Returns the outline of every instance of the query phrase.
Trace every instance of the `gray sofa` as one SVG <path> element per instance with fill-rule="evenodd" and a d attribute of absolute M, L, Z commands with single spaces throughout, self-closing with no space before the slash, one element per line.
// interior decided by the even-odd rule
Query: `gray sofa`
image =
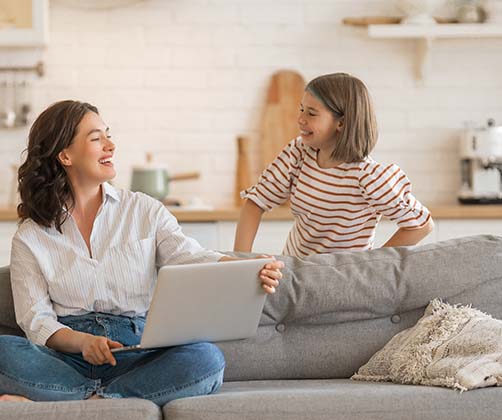
<path fill-rule="evenodd" d="M 344 419 L 436 419 L 500 419 L 502 411 L 502 388 L 488 388 L 461 393 L 445 388 L 351 381 L 347 379 L 394 335 L 417 322 L 430 300 L 438 296 L 452 303 L 467 303 L 502 319 L 502 238 L 487 235 L 457 239 L 423 246 L 380 249 L 367 252 L 351 252 L 316 256 L 301 260 L 290 257 L 278 257 L 286 262 L 285 275 L 277 294 L 268 296 L 257 336 L 251 339 L 218 343 L 225 355 L 227 363 L 224 384 L 219 394 L 175 400 L 160 408 L 147 401 L 135 399 L 62 402 L 17 403 L 0 403 L 0 419 L 176 419 L 180 420 L 273 419 Z M 22 334 L 15 322 L 7 267 L 0 271 L 0 334 Z"/>

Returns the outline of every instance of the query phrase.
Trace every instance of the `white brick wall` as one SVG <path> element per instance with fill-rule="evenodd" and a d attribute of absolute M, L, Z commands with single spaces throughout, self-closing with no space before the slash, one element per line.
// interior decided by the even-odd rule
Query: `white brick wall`
<path fill-rule="evenodd" d="M 52 0 L 50 14 L 50 44 L 43 54 L 46 70 L 45 78 L 32 81 L 35 114 L 54 101 L 69 98 L 89 101 L 98 106 L 105 120 L 111 127 L 118 146 L 117 165 L 119 173 L 115 184 L 128 187 L 132 165 L 141 163 L 146 150 L 154 153 L 156 161 L 167 164 L 175 172 L 198 170 L 203 174 L 200 180 L 173 184 L 172 193 L 182 199 L 197 196 L 216 206 L 232 205 L 235 168 L 235 138 L 242 133 L 251 137 L 256 160 L 253 167 L 258 167 L 261 112 L 270 75 L 278 69 L 292 68 L 301 72 L 307 80 L 325 72 L 346 71 L 359 76 L 369 87 L 374 98 L 380 130 L 380 140 L 373 157 L 383 161 L 394 161 L 404 168 L 412 180 L 416 194 L 425 202 L 454 203 L 459 180 L 459 168 L 456 148 L 457 134 L 467 119 L 481 124 L 490 116 L 502 123 L 502 77 L 502 39 L 439 41 L 433 45 L 430 77 L 423 86 L 414 80 L 415 46 L 412 40 L 369 40 L 364 29 L 340 25 L 345 16 L 397 15 L 393 0 L 146 0 L 136 5 L 114 10 L 87 10 L 66 8 L 61 0 Z M 19 161 L 27 130 L 0 131 L 0 179 L 0 206 L 7 200 L 11 176 L 9 164 Z M 0 65 L 29 64 L 40 56 L 40 51 L 0 49 Z"/>

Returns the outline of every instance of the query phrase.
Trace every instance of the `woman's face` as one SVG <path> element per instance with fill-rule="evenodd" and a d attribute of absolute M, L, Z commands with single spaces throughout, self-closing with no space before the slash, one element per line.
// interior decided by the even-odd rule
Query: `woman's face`
<path fill-rule="evenodd" d="M 62 151 L 59 155 L 60 162 L 63 164 L 72 183 L 77 182 L 82 185 L 94 184 L 98 185 L 115 177 L 116 173 L 112 160 L 115 149 L 115 145 L 111 140 L 109 129 L 98 114 L 90 111 L 86 113 L 77 127 L 76 134 L 71 145 Z"/>
<path fill-rule="evenodd" d="M 305 144 L 316 149 L 326 149 L 324 150 L 334 149 L 336 133 L 340 131 L 343 125 L 342 120 L 338 120 L 333 116 L 332 112 L 327 109 L 324 104 L 309 92 L 305 92 L 300 105 L 300 112 L 298 118 L 298 123 L 302 139 Z"/>

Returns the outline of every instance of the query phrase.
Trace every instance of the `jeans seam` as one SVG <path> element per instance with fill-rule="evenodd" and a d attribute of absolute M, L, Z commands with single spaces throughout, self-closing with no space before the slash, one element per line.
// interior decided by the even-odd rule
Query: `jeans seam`
<path fill-rule="evenodd" d="M 87 388 L 83 399 L 87 399 L 95 393 L 97 392 L 101 385 L 101 379 L 92 380 L 94 381 L 94 386 L 92 387 Z"/>
<path fill-rule="evenodd" d="M 181 386 L 174 387 L 171 391 L 159 391 L 155 393 L 148 395 L 144 396 L 144 398 L 149 399 L 153 399 L 162 396 L 174 393 L 199 383 L 205 380 L 219 372 L 221 372 L 225 367 L 225 363 L 223 363 L 223 365 L 214 371 L 208 374 L 203 377 L 196 380 L 188 383 Z"/>
<path fill-rule="evenodd" d="M 203 381 L 221 371 L 225 368 L 225 363 L 223 363 L 222 366 L 208 374 L 196 380 L 183 385 L 184 386 L 178 386 L 173 388 L 169 391 L 160 391 L 150 394 L 142 395 L 142 398 L 151 400 L 156 398 L 162 396 L 174 393 L 199 383 Z M 105 398 L 108 396 L 112 396 L 112 397 L 119 394 L 115 393 L 106 393 L 106 388 L 110 386 L 120 378 L 116 378 L 116 379 L 97 391 L 98 395 L 99 395 Z"/>
<path fill-rule="evenodd" d="M 0 369 L 0 374 L 6 377 L 11 380 L 29 387 L 37 389 L 43 389 L 56 391 L 60 391 L 69 393 L 73 393 L 81 391 L 85 391 L 90 388 L 85 385 L 80 386 L 71 388 L 60 385 L 50 385 L 44 384 L 28 381 L 22 379 L 16 378 L 8 374 L 1 370 Z M 100 384 L 100 380 L 94 380 L 94 390 L 99 387 L 98 381 Z"/>

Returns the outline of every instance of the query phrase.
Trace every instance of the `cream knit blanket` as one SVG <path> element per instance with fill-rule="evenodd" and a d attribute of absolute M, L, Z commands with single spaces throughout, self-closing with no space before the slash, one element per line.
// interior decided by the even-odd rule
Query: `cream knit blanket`
<path fill-rule="evenodd" d="M 450 387 L 463 391 L 494 385 L 502 385 L 502 321 L 493 318 L 489 315 L 468 306 L 451 305 L 435 299 L 428 305 L 423 316 L 416 325 L 399 333 L 390 340 L 384 348 L 372 356 L 370 360 L 353 375 L 351 379 L 373 381 L 389 381 L 406 384 L 417 384 Z"/>

